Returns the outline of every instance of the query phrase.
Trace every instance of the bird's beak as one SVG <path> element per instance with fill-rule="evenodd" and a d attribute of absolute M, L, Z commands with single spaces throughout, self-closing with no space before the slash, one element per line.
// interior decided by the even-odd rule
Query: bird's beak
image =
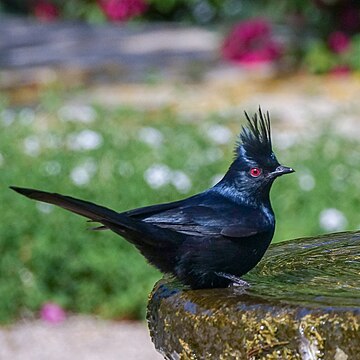
<path fill-rule="evenodd" d="M 282 175 L 291 173 L 295 172 L 295 170 L 289 167 L 283 166 L 284 165 L 280 165 L 270 174 L 274 177 L 277 177 Z"/>

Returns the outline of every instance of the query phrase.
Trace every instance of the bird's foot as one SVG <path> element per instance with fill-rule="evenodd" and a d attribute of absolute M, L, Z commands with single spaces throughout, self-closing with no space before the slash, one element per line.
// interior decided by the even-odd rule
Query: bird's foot
<path fill-rule="evenodd" d="M 215 272 L 216 275 L 227 279 L 231 280 L 232 282 L 231 286 L 248 287 L 250 287 L 250 284 L 244 280 L 234 275 L 222 272 Z"/>

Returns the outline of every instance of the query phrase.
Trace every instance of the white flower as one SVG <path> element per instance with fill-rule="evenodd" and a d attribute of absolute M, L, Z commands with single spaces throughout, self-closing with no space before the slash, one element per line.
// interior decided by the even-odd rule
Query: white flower
<path fill-rule="evenodd" d="M 24 108 L 20 110 L 19 115 L 19 119 L 21 123 L 25 125 L 33 123 L 33 122 L 35 119 L 35 113 L 33 109 L 29 108 Z"/>
<path fill-rule="evenodd" d="M 226 127 L 222 125 L 211 125 L 206 131 L 207 136 L 213 141 L 218 144 L 224 144 L 228 143 L 231 139 L 232 137 L 232 133 L 229 128 Z"/>
<path fill-rule="evenodd" d="M 180 193 L 187 193 L 191 188 L 192 187 L 192 183 L 189 177 L 183 172 L 179 170 L 177 170 L 171 172 L 171 182 Z"/>
<path fill-rule="evenodd" d="M 343 164 L 337 164 L 333 166 L 330 169 L 332 176 L 336 179 L 342 181 L 348 176 L 349 172 L 349 167 Z"/>
<path fill-rule="evenodd" d="M 55 149 L 60 147 L 61 145 L 62 147 L 62 141 L 59 135 L 50 133 L 48 133 L 46 137 L 44 139 L 45 143 L 44 145 L 48 148 Z"/>
<path fill-rule="evenodd" d="M 319 219 L 320 226 L 325 230 L 328 231 L 338 231 L 342 230 L 346 227 L 347 223 L 347 219 L 346 218 L 342 212 L 334 208 L 329 208 L 322 211 L 321 211 Z"/>
<path fill-rule="evenodd" d="M 163 164 L 154 164 L 144 172 L 144 178 L 145 180 L 151 188 L 156 189 L 168 184 L 170 182 L 171 178 L 171 171 L 169 167 Z"/>
<path fill-rule="evenodd" d="M 58 175 L 61 171 L 61 165 L 59 162 L 55 161 L 49 161 L 44 164 L 44 168 L 45 172 L 49 175 L 54 176 Z"/>
<path fill-rule="evenodd" d="M 158 130 L 152 127 L 144 127 L 139 130 L 138 136 L 141 141 L 153 147 L 158 147 L 162 145 L 164 138 L 162 133 Z"/>
<path fill-rule="evenodd" d="M 23 144 L 24 152 L 28 155 L 33 156 L 35 157 L 39 155 L 40 153 L 41 148 L 39 139 L 35 136 L 28 136 L 28 137 L 24 139 Z"/>
<path fill-rule="evenodd" d="M 97 114 L 94 108 L 90 106 L 86 105 L 75 105 L 67 104 L 69 105 L 65 105 L 59 109 L 58 114 L 61 120 L 66 121 L 72 121 L 76 122 L 89 123 L 93 122 L 96 118 Z"/>
<path fill-rule="evenodd" d="M 34 283 L 34 276 L 32 272 L 26 268 L 21 268 L 18 272 L 21 280 L 25 286 L 32 286 Z"/>
<path fill-rule="evenodd" d="M 39 211 L 43 213 L 47 214 L 53 211 L 54 206 L 50 204 L 41 202 L 36 202 L 36 206 Z"/>
<path fill-rule="evenodd" d="M 70 177 L 74 184 L 78 186 L 83 186 L 87 184 L 89 182 L 96 171 L 97 170 L 97 166 L 95 162 L 91 159 L 90 159 L 79 165 L 74 168 L 73 169 L 70 174 Z"/>
<path fill-rule="evenodd" d="M 186 193 L 192 188 L 192 183 L 190 179 L 183 171 L 179 170 L 172 170 L 164 164 L 155 164 L 146 170 L 144 174 L 144 178 L 148 185 L 154 189 L 157 189 L 171 183 L 180 193 Z"/>
<path fill-rule="evenodd" d="M 222 153 L 221 149 L 215 148 L 209 148 L 204 154 L 204 160 L 208 161 L 206 162 L 208 163 L 212 163 L 216 161 L 221 159 L 223 156 L 223 151 Z"/>
<path fill-rule="evenodd" d="M 216 14 L 214 7 L 211 5 L 206 1 L 200 1 L 194 4 L 196 5 L 193 8 L 192 14 L 195 18 L 197 23 L 198 22 L 203 24 L 207 23 L 213 19 L 213 18 Z"/>
<path fill-rule="evenodd" d="M 69 148 L 72 150 L 93 150 L 98 148 L 102 145 L 103 141 L 103 140 L 102 136 L 98 133 L 94 131 L 88 129 L 84 130 L 80 131 L 82 132 L 70 134 L 67 139 L 67 143 Z"/>
<path fill-rule="evenodd" d="M 275 145 L 276 144 L 277 149 L 285 150 L 290 148 L 297 144 L 298 140 L 299 142 L 300 137 L 297 133 L 293 132 L 282 132 L 278 133 L 275 133 L 273 136 Z"/>
<path fill-rule="evenodd" d="M 16 116 L 16 114 L 14 110 L 7 109 L 3 109 L 5 110 L 1 111 L 0 115 L 3 125 L 7 126 L 11 125 L 14 121 Z"/>
<path fill-rule="evenodd" d="M 300 174 L 298 178 L 300 188 L 305 191 L 311 191 L 315 186 L 316 182 L 313 176 L 309 173 L 303 173 L 305 174 Z"/>
<path fill-rule="evenodd" d="M 337 192 L 341 192 L 344 191 L 347 185 L 348 184 L 346 180 L 349 174 L 349 167 L 343 164 L 335 164 L 337 165 L 333 165 L 330 169 L 330 172 L 332 176 L 332 178 L 330 178 L 331 182 L 331 186 L 333 190 Z M 353 173 L 352 175 L 350 178 L 353 178 Z"/>

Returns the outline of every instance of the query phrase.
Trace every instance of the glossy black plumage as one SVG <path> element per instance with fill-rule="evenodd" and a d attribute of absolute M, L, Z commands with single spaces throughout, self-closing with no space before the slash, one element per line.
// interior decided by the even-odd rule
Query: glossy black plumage
<path fill-rule="evenodd" d="M 210 189 L 186 199 L 170 203 L 149 206 L 120 213 L 89 202 L 54 193 L 49 193 L 37 190 L 15 187 L 10 187 L 21 194 L 33 199 L 57 205 L 101 224 L 97 229 L 109 229 L 122 236 L 135 245 L 148 261 L 163 272 L 172 274 L 185 284 L 195 289 L 200 288 L 227 287 L 231 282 L 230 277 L 239 277 L 254 267 L 261 259 L 272 239 L 275 227 L 275 219 L 269 197 L 270 187 L 276 177 L 294 171 L 291 169 L 280 165 L 272 151 L 269 114 L 263 114 L 259 108 L 259 113 L 250 118 L 246 113 L 248 125 L 243 127 L 235 151 L 235 158 L 228 171 L 220 182 Z"/>

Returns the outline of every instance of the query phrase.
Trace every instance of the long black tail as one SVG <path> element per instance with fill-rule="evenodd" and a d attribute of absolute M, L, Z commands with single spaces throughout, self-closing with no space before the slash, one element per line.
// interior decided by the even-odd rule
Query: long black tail
<path fill-rule="evenodd" d="M 114 211 L 101 206 L 96 205 L 90 202 L 85 201 L 55 193 L 50 193 L 34 189 L 25 188 L 10 186 L 11 189 L 31 199 L 37 200 L 43 202 L 56 205 L 70 211 L 85 217 L 92 220 L 101 222 L 101 220 L 106 219 L 114 218 L 118 213 Z"/>
<path fill-rule="evenodd" d="M 177 242 L 177 237 L 175 232 L 165 229 L 161 229 L 154 225 L 135 219 L 102 206 L 97 205 L 93 203 L 55 193 L 50 193 L 34 189 L 23 188 L 11 186 L 11 189 L 29 198 L 51 204 L 53 204 L 97 222 L 101 223 L 108 228 L 124 237 L 129 241 L 133 243 L 139 248 L 143 245 L 154 246 L 158 248 L 167 247 L 173 245 Z"/>

